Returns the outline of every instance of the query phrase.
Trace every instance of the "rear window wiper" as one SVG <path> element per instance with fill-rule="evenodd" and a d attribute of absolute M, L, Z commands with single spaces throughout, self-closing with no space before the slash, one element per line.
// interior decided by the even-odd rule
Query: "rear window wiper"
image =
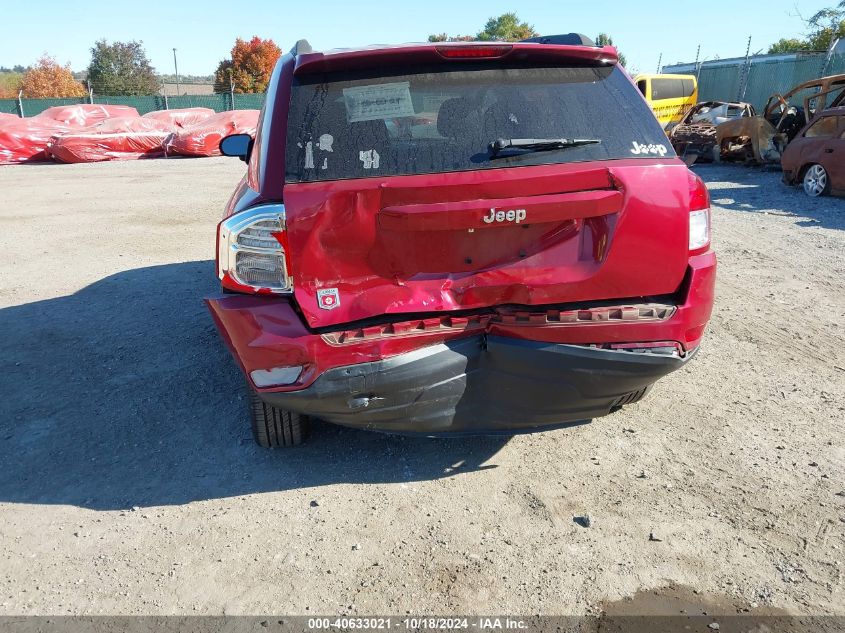
<path fill-rule="evenodd" d="M 500 138 L 489 144 L 489 150 L 492 158 L 496 158 L 502 150 L 511 149 L 524 150 L 532 152 L 543 151 L 588 145 L 601 143 L 601 139 L 573 139 L 560 138 L 504 139 Z"/>

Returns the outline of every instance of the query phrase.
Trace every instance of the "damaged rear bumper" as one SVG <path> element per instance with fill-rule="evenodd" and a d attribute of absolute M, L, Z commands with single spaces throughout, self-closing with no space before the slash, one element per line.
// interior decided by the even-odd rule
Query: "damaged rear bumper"
<path fill-rule="evenodd" d="M 327 370 L 308 387 L 299 391 L 259 393 L 262 399 L 277 407 L 307 414 L 338 424 L 370 430 L 437 435 L 460 433 L 510 433 L 536 430 L 603 416 L 640 399 L 657 379 L 683 366 L 690 357 L 600 349 L 576 345 L 541 343 L 483 334 L 425 348 L 380 361 L 359 364 Z"/>
<path fill-rule="evenodd" d="M 272 368 L 302 368 L 291 384 L 255 388 L 258 396 L 270 404 L 350 426 L 391 431 L 433 434 L 463 432 L 527 431 L 605 415 L 618 407 L 638 400 L 656 380 L 682 366 L 698 347 L 713 307 L 716 267 L 715 254 L 711 251 L 690 258 L 687 275 L 668 306 L 657 309 L 634 302 L 618 308 L 495 310 L 488 314 L 433 316 L 324 333 L 308 329 L 293 304 L 285 299 L 243 295 L 223 295 L 205 299 L 222 337 L 246 376 Z M 683 356 L 613 349 L 623 347 L 657 348 L 675 344 Z"/>

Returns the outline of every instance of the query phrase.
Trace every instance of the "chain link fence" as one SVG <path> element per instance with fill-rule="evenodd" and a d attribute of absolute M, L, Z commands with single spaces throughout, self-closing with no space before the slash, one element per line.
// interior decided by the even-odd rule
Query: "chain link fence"
<path fill-rule="evenodd" d="M 265 94 L 255 94 L 221 93 L 223 94 L 167 96 L 158 95 L 152 96 L 98 96 L 77 98 L 17 99 L 0 99 L 0 113 L 16 114 L 27 117 L 34 116 L 51 107 L 90 103 L 112 105 L 124 105 L 134 107 L 143 115 L 151 111 L 195 107 L 207 107 L 219 112 L 231 110 L 259 109 L 263 106 Z"/>
<path fill-rule="evenodd" d="M 751 103 L 760 111 L 771 95 L 777 93 L 784 94 L 798 84 L 825 76 L 845 73 L 845 55 L 829 55 L 825 53 L 814 54 L 757 56 L 746 59 L 713 61 L 700 64 L 679 64 L 663 66 L 662 73 L 698 74 L 699 101 L 743 101 Z"/>

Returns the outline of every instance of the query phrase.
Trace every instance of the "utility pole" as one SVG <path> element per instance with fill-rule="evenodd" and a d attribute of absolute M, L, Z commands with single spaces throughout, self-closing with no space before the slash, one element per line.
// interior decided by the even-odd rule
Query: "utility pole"
<path fill-rule="evenodd" d="M 176 77 L 177 91 L 177 97 L 181 91 L 177 60 L 176 53 L 177 49 L 173 47 L 174 65 L 175 73 Z"/>
<path fill-rule="evenodd" d="M 662 62 L 662 52 L 661 52 L 658 60 L 656 73 L 658 74 L 661 72 Z"/>

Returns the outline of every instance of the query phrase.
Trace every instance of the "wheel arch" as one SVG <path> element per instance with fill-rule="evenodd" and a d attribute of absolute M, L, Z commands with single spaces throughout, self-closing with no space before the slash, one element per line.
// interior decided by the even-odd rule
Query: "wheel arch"
<path fill-rule="evenodd" d="M 793 185 L 800 186 L 807 171 L 810 167 L 816 163 L 811 161 L 802 163 L 800 167 L 795 171 L 795 176 L 793 179 Z"/>

